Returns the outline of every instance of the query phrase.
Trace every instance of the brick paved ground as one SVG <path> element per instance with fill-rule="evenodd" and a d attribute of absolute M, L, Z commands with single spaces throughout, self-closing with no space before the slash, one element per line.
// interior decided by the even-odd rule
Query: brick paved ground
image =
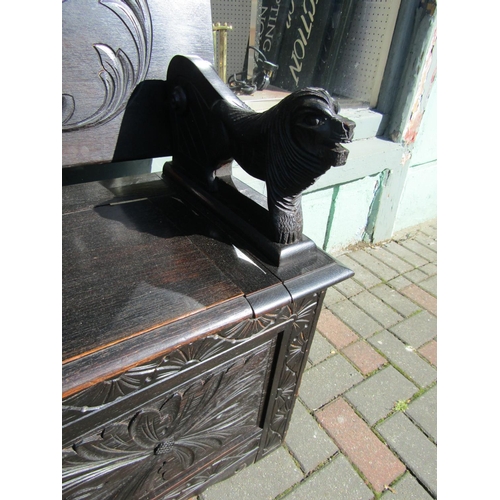
<path fill-rule="evenodd" d="M 338 260 L 355 271 L 355 277 L 328 290 L 289 430 L 284 444 L 280 449 L 229 479 L 213 486 L 200 495 L 199 500 L 249 499 L 254 500 L 286 499 L 373 500 L 423 500 L 437 498 L 437 254 L 437 221 L 432 221 L 398 235 L 390 242 L 337 255 Z"/>

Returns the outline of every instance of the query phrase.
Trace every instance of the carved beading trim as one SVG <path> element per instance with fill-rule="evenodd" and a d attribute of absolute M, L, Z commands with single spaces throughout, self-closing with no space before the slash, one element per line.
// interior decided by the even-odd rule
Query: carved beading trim
<path fill-rule="evenodd" d="M 132 36 L 136 48 L 138 63 L 135 69 L 128 55 L 121 49 L 116 50 L 103 43 L 95 43 L 94 47 L 101 63 L 102 70 L 98 74 L 104 86 L 105 95 L 102 104 L 95 113 L 79 121 L 71 121 L 76 106 L 74 97 L 70 94 L 62 94 L 62 100 L 63 132 L 67 132 L 102 125 L 110 121 L 123 111 L 131 94 L 137 85 L 146 78 L 151 58 L 152 42 L 152 22 L 147 0 L 99 0 L 98 3 L 108 8 L 121 20 Z"/>
<path fill-rule="evenodd" d="M 250 318 L 220 332 L 177 348 L 177 349 L 149 363 L 135 367 L 113 378 L 85 389 L 63 400 L 63 421 L 68 422 L 84 414 L 101 410 L 115 402 L 154 383 L 166 380 L 182 371 L 207 360 L 239 343 L 250 340 L 272 328 L 289 320 L 292 313 L 291 307 L 285 306 L 277 310 L 263 315 L 257 318 Z"/>

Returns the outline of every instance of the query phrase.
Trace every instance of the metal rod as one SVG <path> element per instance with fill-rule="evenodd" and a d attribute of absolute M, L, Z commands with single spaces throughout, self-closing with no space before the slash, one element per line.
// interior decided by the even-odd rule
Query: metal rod
<path fill-rule="evenodd" d="M 222 24 L 218 23 L 213 26 L 214 52 L 218 52 L 218 73 L 220 78 L 226 83 L 227 63 L 227 31 L 234 29 L 226 23 Z M 216 35 L 218 31 L 218 44 L 216 41 Z M 217 44 L 219 46 L 216 48 Z"/>

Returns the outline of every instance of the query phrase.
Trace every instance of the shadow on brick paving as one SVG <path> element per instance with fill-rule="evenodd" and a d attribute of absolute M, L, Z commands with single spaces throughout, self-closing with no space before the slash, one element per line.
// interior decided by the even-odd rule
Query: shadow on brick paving
<path fill-rule="evenodd" d="M 260 461 L 200 494 L 197 500 L 270 500 L 287 499 L 371 500 L 375 498 L 409 500 L 437 499 L 437 221 L 433 220 L 397 234 L 390 241 L 375 245 L 361 245 L 333 256 L 356 273 L 354 277 L 327 290 L 300 390 L 284 445 Z"/>

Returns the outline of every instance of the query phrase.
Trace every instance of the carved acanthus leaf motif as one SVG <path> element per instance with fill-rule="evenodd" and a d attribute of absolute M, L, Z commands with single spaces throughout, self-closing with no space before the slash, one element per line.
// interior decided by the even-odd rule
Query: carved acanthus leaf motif
<path fill-rule="evenodd" d="M 197 461 L 214 453 L 231 440 L 255 431 L 264 376 L 268 365 L 269 345 L 264 345 L 245 358 L 237 360 L 219 372 L 209 374 L 177 390 L 158 405 L 150 404 L 126 419 L 108 425 L 100 432 L 85 437 L 71 447 L 63 450 L 63 484 L 64 498 L 73 500 L 86 498 L 86 494 L 92 491 L 91 498 L 101 499 L 110 498 L 114 495 L 120 498 L 140 498 L 140 492 L 153 490 L 186 470 Z M 101 484 L 106 484 L 105 491 L 101 491 Z"/>
<path fill-rule="evenodd" d="M 315 293 L 292 304 L 292 316 L 294 320 L 291 326 L 291 333 L 283 369 L 280 375 L 280 380 L 276 398 L 274 402 L 273 414 L 263 448 L 263 456 L 281 444 L 287 428 L 293 408 L 294 398 L 305 361 L 305 353 L 311 338 L 312 328 L 312 321 L 315 317 L 319 296 Z"/>
<path fill-rule="evenodd" d="M 154 383 L 168 379 L 183 370 L 208 359 L 230 348 L 232 343 L 236 343 L 247 340 L 256 335 L 260 335 L 268 329 L 285 322 L 290 319 L 292 312 L 291 306 L 287 305 L 273 312 L 265 314 L 257 318 L 248 319 L 216 334 L 180 347 L 157 360 L 150 363 L 133 368 L 114 378 L 91 387 L 65 399 L 63 403 L 63 413 L 65 422 L 70 421 L 78 416 L 79 414 L 99 410 L 123 397 Z"/>
<path fill-rule="evenodd" d="M 70 122 L 76 107 L 73 96 L 69 94 L 63 94 L 63 132 L 73 131 L 104 124 L 110 121 L 123 111 L 132 92 L 138 83 L 146 78 L 151 56 L 152 44 L 152 23 L 149 8 L 146 0 L 99 0 L 99 4 L 103 5 L 116 14 L 130 32 L 136 48 L 138 61 L 136 69 L 126 53 L 120 49 L 115 51 L 108 45 L 101 43 L 93 44 L 101 63 L 101 69 L 99 76 L 104 86 L 105 95 L 102 103 L 98 110 L 91 115 L 78 121 Z"/>

